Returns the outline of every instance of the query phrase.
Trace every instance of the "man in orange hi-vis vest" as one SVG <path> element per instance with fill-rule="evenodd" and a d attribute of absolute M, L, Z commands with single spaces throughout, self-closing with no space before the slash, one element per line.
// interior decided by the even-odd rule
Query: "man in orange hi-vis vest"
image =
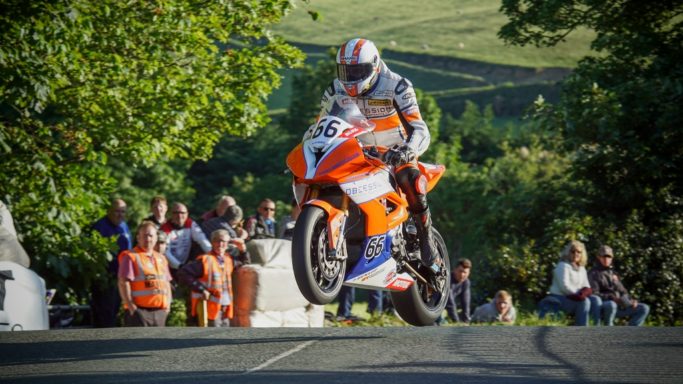
<path fill-rule="evenodd" d="M 178 272 L 178 279 L 192 288 L 191 298 L 192 316 L 198 316 L 198 306 L 203 305 L 202 301 L 206 301 L 206 315 L 208 319 L 208 326 L 213 327 L 229 326 L 234 313 L 232 279 L 233 270 L 250 259 L 243 241 L 231 241 L 230 233 L 222 228 L 211 233 L 211 242 L 212 248 L 211 252 L 200 256 L 193 261 L 184 265 Z"/>
<path fill-rule="evenodd" d="M 157 228 L 155 224 L 149 221 L 144 221 L 138 229 L 136 235 L 138 245 L 134 249 L 122 252 L 119 256 L 118 287 L 126 311 L 124 320 L 125 326 L 165 326 L 166 319 L 170 310 L 171 296 L 171 288 L 170 283 L 171 277 L 168 264 L 164 255 L 153 250 L 157 240 Z"/>

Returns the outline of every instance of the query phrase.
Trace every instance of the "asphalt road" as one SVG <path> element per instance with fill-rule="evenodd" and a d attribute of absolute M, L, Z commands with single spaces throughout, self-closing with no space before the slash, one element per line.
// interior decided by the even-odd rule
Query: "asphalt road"
<path fill-rule="evenodd" d="M 683 383 L 683 328 L 573 327 L 537 327 L 474 326 L 468 327 L 277 329 L 209 329 L 187 328 L 143 329 L 93 329 L 0 333 L 0 382 L 25 383 L 197 383 L 373 383 L 393 384 L 398 383 L 560 383 L 591 382 L 614 383 Z"/>

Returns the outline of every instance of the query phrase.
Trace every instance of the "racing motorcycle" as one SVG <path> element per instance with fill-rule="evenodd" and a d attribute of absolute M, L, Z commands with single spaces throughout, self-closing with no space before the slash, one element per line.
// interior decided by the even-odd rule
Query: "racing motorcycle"
<path fill-rule="evenodd" d="M 393 304 L 401 318 L 410 324 L 418 326 L 432 325 L 442 312 L 446 304 L 450 282 L 450 264 L 447 249 L 441 235 L 432 227 L 435 248 L 438 252 L 439 273 L 432 272 L 420 262 L 420 246 L 415 224 L 409 214 L 406 198 L 397 186 L 392 167 L 381 161 L 388 148 L 372 145 L 374 124 L 363 116 L 355 102 L 347 96 L 335 96 L 328 103 L 327 113 L 322 115 L 300 143 L 289 153 L 286 163 L 293 176 L 293 187 L 297 202 L 302 209 L 295 225 L 292 243 L 292 262 L 297 285 L 305 298 L 315 304 L 327 304 L 335 298 L 343 285 L 371 289 L 390 291 Z M 426 177 L 428 192 L 435 186 L 445 171 L 445 166 L 419 163 L 420 172 Z"/>

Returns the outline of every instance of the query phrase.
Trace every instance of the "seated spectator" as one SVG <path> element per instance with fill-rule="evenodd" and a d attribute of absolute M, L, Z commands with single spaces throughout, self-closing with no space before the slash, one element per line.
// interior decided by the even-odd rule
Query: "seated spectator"
<path fill-rule="evenodd" d="M 171 277 L 166 258 L 154 250 L 157 240 L 157 229 L 154 223 L 146 221 L 141 224 L 136 233 L 137 245 L 133 250 L 123 251 L 119 256 L 118 288 L 125 310 L 124 321 L 126 326 L 153 326 L 164 327 L 169 312 L 172 298 L 170 285 Z"/>
<path fill-rule="evenodd" d="M 234 301 L 232 279 L 233 270 L 248 262 L 250 258 L 243 242 L 232 242 L 228 231 L 220 228 L 211 234 L 212 251 L 185 265 L 178 271 L 178 277 L 181 282 L 191 287 L 191 315 L 196 317 L 198 312 L 197 307 L 203 301 L 207 301 L 207 310 L 208 326 L 215 327 L 229 326 L 230 319 L 234 316 Z"/>
<path fill-rule="evenodd" d="M 266 198 L 261 201 L 256 214 L 248 218 L 245 224 L 245 229 L 249 235 L 248 240 L 256 239 L 275 238 L 276 234 L 275 232 L 276 222 L 274 218 L 275 214 L 275 203 L 270 199 Z"/>
<path fill-rule="evenodd" d="M 592 293 L 585 268 L 587 256 L 584 244 L 579 241 L 573 240 L 566 245 L 561 254 L 561 259 L 554 269 L 552 283 L 550 290 L 550 296 L 558 302 L 560 310 L 566 313 L 574 316 L 576 325 L 583 326 L 587 326 L 590 313 L 596 325 L 599 321 L 599 298 L 591 295 Z"/>
<path fill-rule="evenodd" d="M 296 200 L 292 198 L 291 205 L 291 214 L 286 216 L 281 220 L 278 233 L 278 238 L 292 240 L 295 225 L 299 214 L 300 214 L 301 210 Z"/>
<path fill-rule="evenodd" d="M 491 301 L 476 308 L 472 317 L 472 322 L 479 322 L 483 323 L 498 322 L 513 324 L 516 319 L 516 310 L 512 303 L 512 297 L 506 290 L 500 290 L 495 295 L 494 300 Z"/>
<path fill-rule="evenodd" d="M 153 222 L 158 228 L 162 225 L 167 221 L 166 216 L 168 209 L 167 204 L 167 200 L 162 196 L 154 196 L 150 202 L 150 209 L 152 214 L 144 219 Z"/>
<path fill-rule="evenodd" d="M 218 201 L 215 208 L 204 213 L 201 215 L 202 222 L 210 220 L 210 219 L 224 215 L 226 209 L 231 206 L 236 205 L 236 200 L 232 197 L 227 195 L 223 195 Z"/>
<path fill-rule="evenodd" d="M 614 272 L 612 264 L 614 256 L 612 248 L 606 245 L 604 245 L 599 248 L 597 259 L 594 266 L 588 274 L 589 282 L 594 294 L 602 299 L 601 314 L 601 318 L 605 325 L 612 326 L 615 318 L 629 318 L 628 326 L 641 326 L 644 322 L 649 313 L 650 309 L 648 305 L 640 302 L 632 297 L 622 283 L 618 275 Z"/>
<path fill-rule="evenodd" d="M 471 320 L 470 315 L 470 304 L 471 296 L 469 275 L 471 270 L 472 264 L 469 259 L 464 258 L 457 261 L 455 268 L 452 269 L 451 282 L 448 299 L 446 305 L 447 314 L 451 321 L 468 324 Z"/>
<path fill-rule="evenodd" d="M 190 251 L 193 241 L 197 243 L 206 252 L 211 251 L 211 244 L 206 237 L 198 224 L 189 218 L 189 213 L 187 207 L 181 203 L 174 203 L 172 209 L 172 215 L 170 220 L 162 225 L 160 229 L 166 233 L 168 246 L 166 254 L 169 264 L 173 273 L 189 260 Z"/>

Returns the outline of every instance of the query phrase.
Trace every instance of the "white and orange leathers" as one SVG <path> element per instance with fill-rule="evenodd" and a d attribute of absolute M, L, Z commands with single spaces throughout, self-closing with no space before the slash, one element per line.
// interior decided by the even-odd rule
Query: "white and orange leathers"
<path fill-rule="evenodd" d="M 430 142 L 430 135 L 429 130 L 421 115 L 413 87 L 409 80 L 389 70 L 385 63 L 381 60 L 379 77 L 377 81 L 366 94 L 350 98 L 355 101 L 362 113 L 376 125 L 374 132 L 362 141 L 367 145 L 390 147 L 396 144 L 408 144 L 419 157 L 428 149 Z M 321 111 L 319 117 L 329 114 L 330 102 L 332 95 L 348 95 L 343 85 L 336 78 L 325 91 L 321 100 Z M 304 140 L 312 134 L 316 125 L 313 125 L 304 136 Z"/>

